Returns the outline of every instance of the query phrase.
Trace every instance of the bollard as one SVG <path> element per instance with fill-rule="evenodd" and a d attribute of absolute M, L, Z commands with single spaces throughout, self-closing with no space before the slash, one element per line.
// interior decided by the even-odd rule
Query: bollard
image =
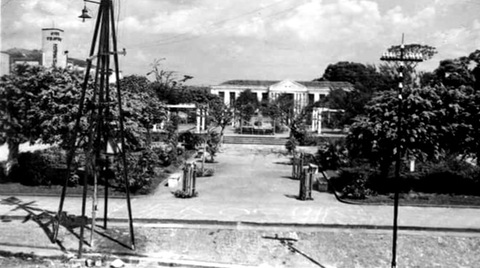
<path fill-rule="evenodd" d="M 300 184 L 299 199 L 302 200 L 313 200 L 312 196 L 313 182 L 313 177 L 318 167 L 315 165 L 311 164 L 308 166 L 302 166 L 300 180 Z"/>

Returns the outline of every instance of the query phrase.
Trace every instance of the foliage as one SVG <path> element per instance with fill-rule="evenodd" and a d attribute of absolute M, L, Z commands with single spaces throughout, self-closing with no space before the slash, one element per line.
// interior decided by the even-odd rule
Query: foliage
<path fill-rule="evenodd" d="M 391 89 L 396 87 L 395 76 L 390 67 L 385 65 L 380 65 L 378 69 L 373 65 L 365 65 L 360 63 L 350 62 L 338 62 L 338 63 L 327 66 L 323 76 L 314 81 L 338 81 L 349 82 L 354 86 L 354 90 L 350 91 L 345 91 L 342 89 L 333 88 L 324 100 L 321 101 L 320 106 L 335 109 L 343 109 L 345 113 L 338 119 L 338 125 L 351 124 L 355 116 L 365 113 L 365 106 L 371 99 L 375 93 Z"/>
<path fill-rule="evenodd" d="M 217 152 L 219 151 L 221 142 L 221 137 L 219 133 L 213 131 L 209 131 L 207 134 L 206 146 L 207 144 L 206 151 L 209 153 L 210 157 L 210 162 L 214 163 L 214 156 L 215 158 Z"/>
<path fill-rule="evenodd" d="M 363 199 L 367 196 L 376 194 L 375 192 L 368 187 L 368 183 L 369 179 L 376 175 L 376 171 L 367 165 L 361 165 L 363 166 L 351 167 L 341 169 L 339 176 L 334 178 L 331 182 L 333 189 L 340 192 L 343 197 L 354 199 Z"/>
<path fill-rule="evenodd" d="M 166 145 L 158 148 L 151 149 L 156 153 L 156 154 L 158 158 L 158 162 L 157 165 L 160 165 L 166 167 L 176 163 L 178 160 L 179 152 L 178 148 L 175 148 L 174 145 L 170 144 L 164 144 Z"/>
<path fill-rule="evenodd" d="M 182 142 L 186 150 L 193 150 L 198 146 L 202 144 L 203 140 L 201 136 L 196 134 L 189 131 L 188 131 L 181 133 L 179 136 L 179 142 Z"/>
<path fill-rule="evenodd" d="M 196 197 L 198 196 L 198 192 L 196 191 L 195 190 L 191 196 L 187 191 L 180 190 L 176 190 L 178 191 L 172 192 L 172 193 L 175 197 L 184 199 L 187 198 L 191 198 Z"/>
<path fill-rule="evenodd" d="M 234 106 L 241 119 L 244 121 L 249 121 L 251 118 L 255 113 L 259 106 L 259 103 L 256 94 L 255 94 L 249 89 L 246 90 L 240 93 L 239 97 L 235 100 Z"/>
<path fill-rule="evenodd" d="M 124 78 L 119 82 L 124 90 L 122 91 L 123 111 L 125 126 L 125 130 L 127 145 L 132 150 L 137 150 L 141 148 L 147 147 L 151 139 L 150 136 L 150 129 L 156 124 L 166 120 L 166 112 L 163 104 L 159 101 L 150 85 L 150 82 L 144 77 L 132 75 Z M 117 99 L 115 94 L 112 98 L 112 105 L 111 110 L 113 114 L 113 118 L 118 118 L 118 108 L 115 104 Z M 118 125 L 113 131 L 112 136 L 118 137 Z"/>
<path fill-rule="evenodd" d="M 223 137 L 223 134 L 226 127 L 232 122 L 234 114 L 232 110 L 219 98 L 215 98 L 215 99 L 210 100 L 208 104 L 209 106 L 209 114 L 208 114 L 211 121 L 218 127 L 220 127 L 220 136 Z"/>
<path fill-rule="evenodd" d="M 287 141 L 285 145 L 285 147 L 288 153 L 294 155 L 296 151 L 296 147 L 297 148 L 299 144 L 295 137 L 291 136 Z"/>
<path fill-rule="evenodd" d="M 317 152 L 315 155 L 315 163 L 323 170 L 336 170 L 348 164 L 348 152 L 345 145 L 345 140 L 341 139 L 337 140 L 328 142 L 328 141 L 319 144 Z"/>
<path fill-rule="evenodd" d="M 340 62 L 328 65 L 322 77 L 314 80 L 317 81 L 337 81 L 348 82 L 352 84 L 356 90 L 362 93 L 371 95 L 373 93 L 389 89 L 395 84 L 392 76 L 383 72 L 379 72 L 374 65 L 365 65 L 361 63 L 349 62 Z"/>
<path fill-rule="evenodd" d="M 208 87 L 186 86 L 185 83 L 194 77 L 188 75 L 184 75 L 180 79 L 176 72 L 163 70 L 161 64 L 161 60 L 155 60 L 152 66 L 152 70 L 147 75 L 154 75 L 154 81 L 150 87 L 152 91 L 156 93 L 159 100 L 168 104 L 192 103 L 201 104 L 207 104 L 211 101 L 219 97 L 211 93 Z"/>
<path fill-rule="evenodd" d="M 33 186 L 44 185 L 50 186 L 51 185 L 62 185 L 64 182 L 66 174 L 65 151 L 58 147 L 53 147 L 46 150 L 30 152 L 24 152 L 19 155 L 18 162 L 18 166 L 14 168 L 8 178 L 8 180 L 15 182 L 20 182 L 21 184 Z M 79 182 L 79 174 L 72 173 L 68 181 L 68 186 L 76 186 Z M 77 163 L 73 163 L 75 167 Z"/>
<path fill-rule="evenodd" d="M 336 190 L 342 193 L 343 196 L 350 198 L 364 198 L 370 195 L 394 193 L 396 187 L 402 193 L 408 193 L 412 192 L 423 193 L 448 194 L 459 195 L 473 195 L 480 196 L 480 168 L 467 163 L 458 158 L 451 155 L 439 161 L 431 160 L 417 163 L 417 167 L 415 172 L 401 172 L 399 180 L 396 179 L 392 168 L 388 171 L 387 176 L 383 176 L 376 168 L 367 163 L 357 163 L 351 167 L 341 167 L 339 176 L 332 179 L 331 183 Z"/>
<path fill-rule="evenodd" d="M 137 153 L 129 153 L 125 156 L 127 157 L 128 173 L 129 188 L 132 193 L 142 193 L 142 190 L 147 189 L 154 179 L 154 176 L 156 176 L 155 167 L 160 163 L 157 153 L 150 149 L 147 149 Z M 118 155 L 116 161 L 117 164 L 115 170 L 116 186 L 120 189 L 124 189 L 124 171 L 123 162 Z"/>
<path fill-rule="evenodd" d="M 68 144 L 75 120 L 75 116 L 78 110 L 77 101 L 79 97 L 81 78 L 76 73 L 62 69 L 47 69 L 41 66 L 15 65 L 11 74 L 5 75 L 0 78 L 0 116 L 1 120 L 0 129 L 0 143 L 7 142 L 11 152 L 8 161 L 14 163 L 17 156 L 19 143 L 28 142 L 33 143 L 39 140 L 49 144 L 58 143 L 63 147 Z"/>
<path fill-rule="evenodd" d="M 290 130 L 290 135 L 294 137 L 298 141 L 299 145 L 308 146 L 315 145 L 315 139 L 313 135 L 308 131 L 309 126 L 307 124 L 308 117 L 310 116 L 312 110 L 312 106 L 310 105 L 301 110 L 300 112 L 295 115 L 291 122 L 289 126 Z"/>
<path fill-rule="evenodd" d="M 448 154 L 458 155 L 463 154 L 475 154 L 477 146 L 476 135 L 479 129 L 475 127 L 477 117 L 475 113 L 480 111 L 476 100 L 480 100 L 478 94 L 473 94 L 469 88 L 448 89 L 440 86 L 433 87 L 406 89 L 402 109 L 405 116 L 402 117 L 402 152 L 406 152 L 409 156 L 419 160 L 438 159 Z M 372 164 L 377 165 L 386 173 L 394 157 L 397 137 L 398 100 L 394 91 L 379 94 L 367 107 L 368 117 L 358 117 L 351 128 L 351 132 L 347 137 L 350 154 L 355 158 L 365 158 L 370 160 Z"/>
<path fill-rule="evenodd" d="M 419 163 L 417 171 L 410 175 L 411 182 L 409 182 L 410 187 L 404 190 L 409 190 L 419 192 L 431 193 L 448 194 L 475 195 L 480 195 L 479 185 L 480 187 L 480 168 L 472 165 L 450 155 L 443 160 L 429 162 Z"/>

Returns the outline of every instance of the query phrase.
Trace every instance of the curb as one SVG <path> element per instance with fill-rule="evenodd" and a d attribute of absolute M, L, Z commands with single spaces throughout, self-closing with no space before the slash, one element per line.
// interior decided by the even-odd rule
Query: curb
<path fill-rule="evenodd" d="M 183 229 L 187 228 L 196 229 L 220 229 L 243 230 L 250 230 L 281 229 L 290 230 L 294 229 L 298 230 L 301 229 L 305 231 L 315 231 L 320 229 L 339 230 L 373 230 L 384 231 L 394 229 L 391 225 L 360 224 L 318 223 L 285 223 L 241 221 L 196 220 L 166 219 L 155 219 L 137 218 L 133 220 L 136 227 L 158 227 Z M 404 231 L 425 232 L 465 233 L 480 234 L 480 228 L 454 227 L 434 227 L 424 226 L 405 225 L 398 226 L 398 230 Z M 114 218 L 109 220 L 110 224 L 126 225 L 129 223 L 128 219 Z M 23 216 L 3 216 L 2 221 L 21 221 L 26 218 Z M 97 218 L 97 221 L 103 221 L 103 218 Z"/>
<path fill-rule="evenodd" d="M 389 206 L 393 207 L 393 199 L 392 203 L 372 202 L 364 202 L 344 199 L 340 197 L 341 193 L 334 188 L 333 184 L 330 183 L 329 179 L 327 179 L 328 187 L 332 189 L 330 192 L 334 194 L 335 198 L 341 203 L 350 205 L 365 206 Z M 466 205 L 454 205 L 448 204 L 450 205 L 434 204 L 403 204 L 399 203 L 399 207 L 411 207 L 434 208 L 444 208 L 467 209 L 480 209 L 480 206 Z"/>
<path fill-rule="evenodd" d="M 123 263 L 132 265 L 151 264 L 172 267 L 212 268 L 252 268 L 258 266 L 254 266 L 226 263 L 222 263 L 202 261 L 172 259 L 164 258 L 148 254 L 124 253 L 120 252 L 116 253 L 100 251 L 94 253 L 82 252 L 82 258 L 74 258 L 76 250 L 71 249 L 66 251 L 62 254 L 58 254 L 58 249 L 48 248 L 28 247 L 28 250 L 22 250 L 27 248 L 26 247 L 16 246 L 0 246 L 0 256 L 20 254 L 25 254 L 31 257 L 36 257 L 48 259 L 61 260 L 63 261 L 68 259 L 68 263 L 80 265 L 80 267 L 111 267 L 109 264 L 118 259 L 122 261 Z M 103 263 L 101 266 L 96 266 L 92 264 L 99 260 Z M 93 263 L 87 266 L 87 262 Z M 25 252 L 29 250 L 29 254 Z"/>

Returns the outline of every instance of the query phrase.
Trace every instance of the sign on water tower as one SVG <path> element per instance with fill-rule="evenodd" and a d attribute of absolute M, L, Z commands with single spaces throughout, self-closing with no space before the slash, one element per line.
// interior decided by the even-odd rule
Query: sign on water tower
<path fill-rule="evenodd" d="M 42 58 L 43 66 L 50 67 L 58 67 L 65 68 L 67 63 L 67 57 L 64 51 L 63 46 L 63 30 L 56 28 L 43 28 L 42 31 L 42 50 L 43 54 Z"/>

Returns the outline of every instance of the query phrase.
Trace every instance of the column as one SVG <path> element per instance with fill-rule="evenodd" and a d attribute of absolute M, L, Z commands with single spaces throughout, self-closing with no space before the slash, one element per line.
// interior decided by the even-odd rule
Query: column
<path fill-rule="evenodd" d="M 318 114 L 318 128 L 317 132 L 318 134 L 322 134 L 322 118 L 323 120 L 322 115 L 323 110 L 324 109 L 320 108 Z"/>
<path fill-rule="evenodd" d="M 225 90 L 224 101 L 225 105 L 229 106 L 230 104 L 230 91 Z"/>
<path fill-rule="evenodd" d="M 198 108 L 196 108 L 196 132 L 199 133 L 200 133 L 201 123 L 200 113 L 200 109 Z"/>
<path fill-rule="evenodd" d="M 318 102 L 320 99 L 320 94 L 318 93 L 314 93 L 314 102 Z"/>
<path fill-rule="evenodd" d="M 207 108 L 203 107 L 200 109 L 201 117 L 201 130 L 202 132 L 206 130 L 205 122 L 206 116 L 206 109 Z"/>

